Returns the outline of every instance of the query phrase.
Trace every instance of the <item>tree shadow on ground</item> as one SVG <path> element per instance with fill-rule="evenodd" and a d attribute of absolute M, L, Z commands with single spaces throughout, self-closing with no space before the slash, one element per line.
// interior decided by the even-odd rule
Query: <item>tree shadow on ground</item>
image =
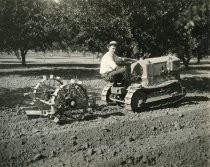
<path fill-rule="evenodd" d="M 207 66 L 191 66 L 190 65 L 189 70 L 210 70 L 210 65 L 209 67 Z"/>
<path fill-rule="evenodd" d="M 187 89 L 185 90 L 189 93 L 198 92 L 210 92 L 210 78 L 204 77 L 186 77 L 181 80 L 182 85 Z"/>
<path fill-rule="evenodd" d="M 168 108 L 180 108 L 178 107 L 189 105 L 187 106 L 192 105 L 194 105 L 199 103 L 200 102 L 205 101 L 209 101 L 210 99 L 208 97 L 204 96 L 187 96 L 185 97 L 181 100 L 175 103 L 170 104 L 162 106 L 155 107 L 151 107 L 148 105 L 144 106 L 144 107 L 139 109 L 138 112 L 148 112 L 152 110 L 156 110 Z M 162 102 L 158 103 L 161 104 L 161 103 Z"/>
<path fill-rule="evenodd" d="M 16 106 L 19 105 L 19 106 L 21 105 L 25 105 L 29 103 L 30 101 L 31 103 L 31 101 L 30 97 L 24 96 L 24 93 L 26 93 L 30 91 L 31 89 L 30 87 L 20 88 L 13 90 L 15 89 L 11 89 L 0 87 L 0 107 L 11 107 L 11 108 Z"/>
<path fill-rule="evenodd" d="M 176 107 L 178 107 L 188 105 L 198 104 L 200 102 L 205 101 L 209 101 L 210 99 L 208 97 L 204 96 L 189 96 L 185 97 L 182 101 L 179 102 L 181 103 L 177 103 L 173 105 Z"/>
<path fill-rule="evenodd" d="M 210 61 L 204 61 L 206 60 L 202 61 L 199 63 L 196 62 L 198 61 L 192 62 L 190 62 L 190 65 L 198 65 L 196 66 L 203 65 L 209 65 L 210 63 Z"/>
<path fill-rule="evenodd" d="M 48 67 L 58 67 L 56 68 L 63 67 L 72 67 L 79 68 L 77 67 L 92 68 L 99 68 L 100 65 L 98 64 L 28 64 L 25 66 L 24 66 L 21 64 L 11 64 L 11 62 L 8 62 L 8 64 L 0 64 L 0 69 L 8 69 L 23 68 L 23 69 L 26 68 L 24 69 L 33 68 Z"/>
<path fill-rule="evenodd" d="M 200 70 L 192 70 L 194 69 L 190 70 L 181 71 L 181 75 L 194 75 L 198 74 L 196 75 L 204 74 L 208 75 L 209 73 L 209 71 L 205 70 L 206 71 L 202 70 L 198 71 Z"/>
<path fill-rule="evenodd" d="M 35 76 L 44 76 L 42 75 L 50 76 L 52 73 L 52 75 L 62 77 L 64 79 L 78 78 L 79 79 L 89 78 L 89 79 L 93 78 L 95 79 L 100 78 L 98 69 L 61 69 L 53 68 L 51 69 L 37 69 L 25 71 L 19 70 L 21 71 L 6 71 L 0 72 L 1 76 L 15 75 L 26 76 L 30 76 L 28 77 Z"/>

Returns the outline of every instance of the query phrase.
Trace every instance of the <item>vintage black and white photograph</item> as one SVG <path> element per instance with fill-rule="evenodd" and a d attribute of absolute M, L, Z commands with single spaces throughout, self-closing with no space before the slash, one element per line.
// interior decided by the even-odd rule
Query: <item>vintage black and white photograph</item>
<path fill-rule="evenodd" d="M 161 167 L 210 167 L 210 0 L 0 0 L 0 167 Z"/>

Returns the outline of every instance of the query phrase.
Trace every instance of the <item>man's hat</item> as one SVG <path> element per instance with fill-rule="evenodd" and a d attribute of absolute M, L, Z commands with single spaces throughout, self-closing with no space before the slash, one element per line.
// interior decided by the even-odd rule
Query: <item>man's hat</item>
<path fill-rule="evenodd" d="M 107 45 L 107 49 L 108 48 L 113 45 L 115 45 L 116 47 L 117 43 L 116 41 L 112 41 Z"/>

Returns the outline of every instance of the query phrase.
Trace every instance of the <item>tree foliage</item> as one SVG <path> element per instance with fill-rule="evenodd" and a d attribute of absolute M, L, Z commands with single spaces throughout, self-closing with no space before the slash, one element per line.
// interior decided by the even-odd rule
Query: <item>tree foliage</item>
<path fill-rule="evenodd" d="M 57 21 L 53 16 L 53 5 L 50 1 L 36 0 L 0 0 L 0 51 L 4 51 L 9 53 L 14 52 L 16 56 L 22 60 L 22 64 L 25 65 L 25 56 L 29 50 L 40 50 L 44 51 L 51 47 L 57 36 L 56 28 L 58 29 L 53 23 Z M 60 22 L 59 20 L 58 26 Z"/>
<path fill-rule="evenodd" d="M 176 53 L 187 67 L 192 56 L 196 56 L 200 59 L 206 47 L 209 28 L 209 0 L 163 0 L 108 0 L 60 0 L 58 4 L 50 0 L 0 0 L 0 36 L 0 49 L 5 51 L 22 52 L 27 53 L 28 50 L 42 50 L 51 49 L 76 50 L 98 52 L 104 52 L 109 41 L 114 40 L 118 41 L 119 45 L 118 54 L 122 56 L 132 57 L 133 48 L 137 47 L 142 56 L 147 52 L 151 57 L 160 56 L 169 52 Z"/>
<path fill-rule="evenodd" d="M 202 56 L 206 52 L 208 47 L 207 45 L 208 41 L 209 25 L 209 6 L 210 8 L 208 1 L 204 0 L 194 0 L 196 1 L 191 1 L 184 11 L 180 13 L 179 17 L 176 21 L 176 33 L 177 35 L 174 41 L 175 43 L 173 48 L 174 50 L 182 60 L 186 67 L 188 67 L 189 62 L 192 57 L 195 56 L 198 58 L 198 63 Z"/>
<path fill-rule="evenodd" d="M 204 50 L 203 46 L 207 43 L 208 29 L 209 5 L 208 0 L 188 0 L 184 1 L 180 0 L 175 1 L 171 0 L 150 0 L 146 1 L 142 0 L 117 0 L 113 1 L 109 0 L 86 0 L 70 1 L 66 0 L 60 2 L 68 6 L 69 11 L 75 11 L 73 17 L 76 18 L 77 30 L 78 34 L 75 35 L 74 42 L 78 46 L 93 51 L 104 51 L 107 41 L 116 40 L 120 43 L 118 52 L 122 55 L 131 56 L 133 44 L 137 44 L 142 54 L 149 53 L 151 57 L 160 56 L 169 52 L 176 53 L 181 58 L 185 65 L 187 67 L 192 56 L 195 55 L 199 58 Z M 75 6 L 72 8 L 72 3 Z"/>

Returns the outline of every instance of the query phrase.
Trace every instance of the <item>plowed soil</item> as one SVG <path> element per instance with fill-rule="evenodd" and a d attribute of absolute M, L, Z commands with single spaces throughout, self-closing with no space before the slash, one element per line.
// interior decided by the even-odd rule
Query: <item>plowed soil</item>
<path fill-rule="evenodd" d="M 98 69 L 65 69 L 52 67 L 44 69 L 24 69 L 2 70 L 0 78 L 0 166 L 4 167 L 11 166 L 23 167 L 24 166 L 43 167 L 78 166 L 94 166 L 98 167 L 105 166 L 109 167 L 114 166 L 145 166 L 168 167 L 205 167 L 210 166 L 210 94 L 210 77 L 209 73 L 210 67 L 208 63 L 203 66 L 192 65 L 190 70 L 182 71 L 181 77 L 181 81 L 188 91 L 187 96 L 181 101 L 175 105 L 146 110 L 134 113 L 127 111 L 121 107 L 115 106 L 106 107 L 100 100 L 100 93 L 102 89 L 106 84 L 98 75 Z M 41 75 L 48 75 L 53 74 L 67 80 L 76 76 L 81 80 L 88 93 L 98 97 L 98 103 L 101 107 L 95 111 L 88 114 L 81 120 L 72 122 L 65 122 L 60 125 L 47 118 L 28 119 L 27 116 L 19 111 L 19 106 L 25 106 L 31 100 L 27 97 L 23 97 L 23 93 L 30 91 L 33 86 L 41 79 Z"/>

